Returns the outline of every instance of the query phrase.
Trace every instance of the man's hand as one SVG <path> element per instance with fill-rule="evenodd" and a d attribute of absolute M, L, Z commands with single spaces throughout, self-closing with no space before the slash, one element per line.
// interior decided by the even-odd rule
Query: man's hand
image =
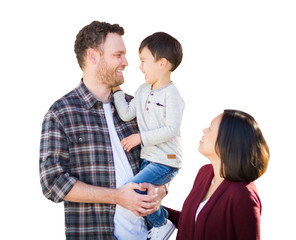
<path fill-rule="evenodd" d="M 166 196 L 166 189 L 164 185 L 161 185 L 159 186 L 148 183 L 139 183 L 140 187 L 146 189 L 147 191 L 148 196 L 154 196 L 155 202 L 155 211 L 157 211 L 161 204 L 162 199 Z"/>
<path fill-rule="evenodd" d="M 129 152 L 132 148 L 140 144 L 141 144 L 141 140 L 140 133 L 136 133 L 138 134 L 133 134 L 123 139 L 122 139 L 121 143 L 125 151 Z"/>
<path fill-rule="evenodd" d="M 117 190 L 115 198 L 116 200 L 116 204 L 117 204 L 131 211 L 137 216 L 145 216 L 150 214 L 156 211 L 159 207 L 160 203 L 159 198 L 159 194 L 157 189 L 150 184 L 149 185 L 143 184 L 144 188 L 140 187 L 141 186 L 135 183 L 129 183 L 118 189 Z M 148 195 L 145 195 L 139 194 L 134 191 L 136 189 L 142 191 L 148 190 Z"/>

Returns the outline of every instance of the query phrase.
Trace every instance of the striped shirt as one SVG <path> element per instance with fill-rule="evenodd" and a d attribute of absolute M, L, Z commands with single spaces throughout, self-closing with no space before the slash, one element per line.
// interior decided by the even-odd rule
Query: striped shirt
<path fill-rule="evenodd" d="M 49 199 L 55 202 L 61 202 L 70 191 L 77 180 L 96 186 L 112 188 L 116 188 L 116 183 L 114 162 L 108 128 L 104 113 L 103 104 L 95 98 L 81 81 L 78 87 L 54 103 L 45 116 L 42 127 L 42 132 L 40 150 L 40 178 L 43 194 Z M 114 223 L 115 205 L 107 204 L 79 203 L 64 201 L 66 234 L 67 239 L 117 239 L 114 235 Z M 110 96 L 111 106 L 115 128 L 120 140 L 130 135 L 138 132 L 136 121 L 124 122 L 119 118 L 113 103 L 113 96 Z M 134 175 L 139 171 L 139 162 L 140 148 L 136 147 L 126 154 Z M 126 94 L 126 98 L 129 102 L 132 98 Z"/>

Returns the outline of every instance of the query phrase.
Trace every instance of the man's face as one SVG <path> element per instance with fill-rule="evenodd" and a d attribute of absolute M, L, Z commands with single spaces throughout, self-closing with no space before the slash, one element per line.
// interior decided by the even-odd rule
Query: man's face
<path fill-rule="evenodd" d="M 128 64 L 125 56 L 126 54 L 126 49 L 123 40 L 121 36 L 115 33 L 108 33 L 105 42 L 103 46 L 103 53 L 100 57 L 100 60 L 98 64 L 97 75 L 100 84 L 103 84 L 111 88 L 117 86 L 121 85 L 124 81 L 123 74 L 122 72 Z"/>

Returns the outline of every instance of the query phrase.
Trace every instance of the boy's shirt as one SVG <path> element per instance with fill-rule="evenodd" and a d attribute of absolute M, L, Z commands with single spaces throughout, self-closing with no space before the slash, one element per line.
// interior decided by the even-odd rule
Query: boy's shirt
<path fill-rule="evenodd" d="M 177 168 L 181 168 L 182 162 L 182 155 L 180 129 L 183 112 L 185 105 L 175 85 L 171 82 L 170 84 L 162 88 L 152 90 L 152 85 L 148 84 L 144 84 L 140 86 L 135 95 L 135 97 L 129 104 L 125 101 L 123 92 L 119 91 L 114 94 L 114 101 L 121 120 L 128 121 L 136 117 L 140 132 L 142 141 L 141 158 L 146 159 L 149 161 Z"/>

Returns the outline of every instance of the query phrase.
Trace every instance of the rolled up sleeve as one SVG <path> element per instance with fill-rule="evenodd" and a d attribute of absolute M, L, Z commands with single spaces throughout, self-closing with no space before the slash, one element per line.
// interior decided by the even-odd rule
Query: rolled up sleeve
<path fill-rule="evenodd" d="M 40 157 L 39 161 L 40 173 L 40 180 L 42 188 L 43 193 L 45 197 L 54 202 L 61 202 L 70 191 L 77 180 L 77 179 L 71 176 L 69 169 L 70 162 L 67 138 L 59 121 L 55 118 L 53 113 L 49 112 L 45 117 L 43 122 L 40 149 Z"/>

